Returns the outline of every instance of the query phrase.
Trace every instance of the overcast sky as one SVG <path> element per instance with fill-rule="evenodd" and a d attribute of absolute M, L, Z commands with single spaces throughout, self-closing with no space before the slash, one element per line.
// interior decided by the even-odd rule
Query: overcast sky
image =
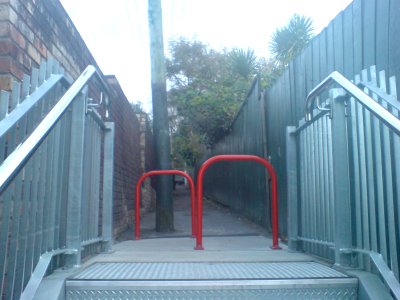
<path fill-rule="evenodd" d="M 168 49 L 168 40 L 182 36 L 189 38 L 195 38 L 216 49 L 231 48 L 253 48 L 258 56 L 269 57 L 268 46 L 271 34 L 279 27 L 285 26 L 292 15 L 296 13 L 307 16 L 312 18 L 316 33 L 320 32 L 339 12 L 347 7 L 352 0 L 162 0 L 164 35 L 165 53 Z M 130 102 L 141 101 L 147 111 L 151 111 L 150 65 L 147 11 L 147 0 L 60 0 L 98 63 L 104 74 L 115 74 Z"/>

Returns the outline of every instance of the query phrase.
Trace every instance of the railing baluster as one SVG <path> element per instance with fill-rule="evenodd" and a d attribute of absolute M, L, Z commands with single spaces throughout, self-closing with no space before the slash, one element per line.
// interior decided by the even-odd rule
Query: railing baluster
<path fill-rule="evenodd" d="M 110 251 L 112 244 L 112 219 L 113 197 L 113 180 L 114 166 L 113 162 L 114 158 L 114 124 L 110 122 L 105 123 L 106 127 L 104 134 L 104 155 L 103 162 L 104 160 L 103 169 L 103 193 L 102 216 L 102 234 L 103 238 L 102 251 Z"/>
<path fill-rule="evenodd" d="M 38 225 L 38 221 L 39 197 L 38 199 L 39 194 L 40 174 L 40 170 L 41 152 L 39 149 L 32 158 L 33 167 L 33 173 L 31 186 L 31 207 L 29 216 L 29 220 L 28 241 L 29 248 L 26 249 L 26 258 L 24 272 L 24 279 L 23 284 L 25 287 L 27 283 L 33 270 L 34 264 L 36 244 L 38 242 L 36 236 L 36 229 Z"/>
<path fill-rule="evenodd" d="M 7 280 L 6 299 L 13 299 L 19 297 L 19 295 L 13 295 L 15 284 L 19 284 L 15 280 L 17 258 L 16 254 L 19 246 L 20 238 L 19 236 L 20 232 L 20 223 L 22 204 L 24 195 L 23 194 L 23 180 L 24 170 L 14 179 L 15 187 L 12 199 L 13 199 L 13 206 L 11 214 L 11 223 L 9 241 L 9 254 L 7 258 L 7 269 L 6 267 Z"/>
<path fill-rule="evenodd" d="M 1 91 L 0 94 L 0 121 L 4 119 L 6 116 L 8 112 L 10 93 L 9 93 L 5 91 Z M 4 136 L 5 137 L 0 137 L 0 164 L 4 161 L 6 153 L 6 137 Z"/>
<path fill-rule="evenodd" d="M 299 233 L 299 221 L 298 217 L 299 213 L 299 200 L 301 199 L 298 195 L 298 190 L 297 181 L 299 177 L 298 175 L 297 144 L 297 136 L 294 134 L 295 130 L 295 126 L 288 126 L 286 130 L 286 143 L 287 147 L 286 158 L 287 175 L 288 195 L 288 224 L 289 248 L 295 251 L 302 250 L 299 247 L 299 239 L 298 241 Z"/>
<path fill-rule="evenodd" d="M 44 82 L 46 75 L 46 70 L 47 66 L 46 62 L 42 62 L 40 65 L 39 69 L 38 80 L 38 85 L 40 85 Z"/>
<path fill-rule="evenodd" d="M 60 124 L 58 123 L 53 130 L 55 135 L 53 137 L 54 141 L 52 153 L 52 157 L 53 161 L 51 169 L 51 190 L 47 192 L 50 193 L 49 222 L 49 230 L 48 249 L 53 250 L 57 249 L 57 244 L 55 240 L 56 222 L 57 222 L 56 217 L 57 206 L 58 198 L 57 200 L 58 188 L 59 188 L 57 179 L 59 175 L 60 148 Z"/>
<path fill-rule="evenodd" d="M 5 290 L 7 286 L 7 282 L 6 273 L 8 252 L 9 238 L 9 230 L 10 216 L 13 204 L 12 202 L 15 184 L 13 182 L 4 193 L 0 195 L 1 213 L 1 219 L 0 244 L 0 295 L 5 294 Z"/>
<path fill-rule="evenodd" d="M 40 153 L 41 151 L 40 160 L 40 164 L 39 166 L 40 170 L 39 175 L 40 177 L 38 191 L 38 209 L 36 225 L 34 257 L 33 260 L 35 266 L 39 259 L 39 258 L 42 253 L 43 248 L 43 236 L 44 226 L 45 210 L 47 210 L 47 207 L 45 207 L 46 191 L 46 182 L 50 179 L 46 177 L 48 150 L 48 140 L 45 140 L 41 146 Z"/>
<path fill-rule="evenodd" d="M 25 98 L 29 95 L 30 85 L 30 76 L 24 74 L 22 82 L 21 95 L 21 102 L 25 100 Z"/>
<path fill-rule="evenodd" d="M 334 176 L 333 157 L 332 126 L 332 122 L 330 118 L 328 121 L 327 119 L 327 137 L 328 159 L 328 172 L 329 174 L 328 178 L 329 182 L 329 211 L 331 212 L 329 215 L 329 225 L 330 235 L 332 240 L 330 241 L 334 242 L 335 238 L 335 221 L 333 212 L 335 208 L 335 204 L 334 183 Z"/>
<path fill-rule="evenodd" d="M 354 99 L 351 96 L 350 101 L 350 114 L 349 112 L 351 123 L 351 144 L 349 148 L 352 152 L 353 175 L 354 189 L 354 194 L 355 210 L 354 217 L 355 215 L 356 246 L 361 249 L 363 248 L 362 213 L 362 207 L 361 190 L 360 168 L 359 145 L 357 127 L 357 105 Z M 358 256 L 358 264 L 361 268 L 363 265 L 363 261 L 361 256 Z"/>
<path fill-rule="evenodd" d="M 31 78 L 30 85 L 30 94 L 31 94 L 36 90 L 38 86 L 39 74 L 39 69 L 35 68 L 32 68 Z"/>
<path fill-rule="evenodd" d="M 78 253 L 68 256 L 66 262 L 67 266 L 73 266 L 81 264 L 81 213 L 83 189 L 83 168 L 84 162 L 83 158 L 85 135 L 85 130 L 81 130 L 85 127 L 85 95 L 82 94 L 73 104 L 72 111 L 72 120 L 70 152 L 69 180 L 68 183 L 68 201 L 67 238 L 67 248 L 76 249 Z"/>
<path fill-rule="evenodd" d="M 396 202 L 392 204 L 397 212 L 397 230 L 396 227 L 396 223 L 393 222 L 393 230 L 399 233 L 400 227 L 400 220 L 399 216 L 400 212 L 400 162 L 400 135 L 392 134 L 393 146 L 393 156 L 392 158 L 394 170 L 393 184 L 395 185 L 395 194 L 397 195 Z M 400 280 L 400 270 L 398 252 L 400 241 L 400 239 L 397 234 L 397 250 L 393 249 L 391 256 L 392 270 L 395 274 L 398 280 Z M 395 77 L 389 77 L 389 94 L 397 99 L 396 81 Z M 400 116 L 400 112 L 392 108 L 392 113 L 399 118 Z M 391 238 L 391 242 L 395 244 L 396 240 L 395 240 Z M 390 218 L 391 223 L 394 216 L 393 217 L 391 213 Z M 393 244 L 392 247 L 396 246 Z"/>
<path fill-rule="evenodd" d="M 49 78 L 53 73 L 53 69 L 55 66 L 55 60 L 53 58 L 49 58 L 47 61 L 47 65 L 45 75 L 45 80 Z"/>
<path fill-rule="evenodd" d="M 376 205 L 375 189 L 374 178 L 373 149 L 372 126 L 371 121 L 372 117 L 370 112 L 367 109 L 363 108 L 365 126 L 364 130 L 365 134 L 366 163 L 367 171 L 367 185 L 368 191 L 369 213 L 369 218 L 371 234 L 371 251 L 378 251 L 377 231 L 378 232 L 377 224 Z M 363 81 L 368 81 L 367 71 L 363 69 L 362 73 L 362 77 L 361 77 Z M 369 90 L 364 88 L 364 93 L 368 94 Z"/>
<path fill-rule="evenodd" d="M 99 231 L 99 221 L 100 199 L 100 191 L 101 169 L 101 138 L 102 130 L 99 125 L 95 122 L 95 135 L 96 139 L 95 150 L 96 148 L 95 155 L 95 173 L 96 179 L 94 183 L 95 185 L 95 194 L 94 201 L 95 199 L 94 220 L 94 237 L 102 236 L 101 235 Z"/>
<path fill-rule="evenodd" d="M 301 218 L 299 224 L 299 235 L 303 237 L 305 237 L 304 228 L 304 221 L 306 218 L 306 211 L 304 207 L 304 203 L 307 196 L 306 191 L 306 174 L 305 169 L 306 171 L 305 162 L 306 153 L 305 138 L 305 131 L 301 131 L 299 134 L 300 138 L 300 153 L 299 155 L 300 161 L 299 165 L 300 169 L 300 179 L 301 183 L 300 184 L 301 188 L 300 199 L 298 206 L 298 208 L 300 211 Z M 301 250 L 304 250 L 304 244 L 305 243 L 301 242 Z"/>
<path fill-rule="evenodd" d="M 16 272 L 14 290 L 14 295 L 19 297 L 23 289 L 23 282 L 24 272 L 26 260 L 26 249 L 30 248 L 30 244 L 27 244 L 29 228 L 28 225 L 28 219 L 31 212 L 32 206 L 32 199 L 31 190 L 32 182 L 33 178 L 32 177 L 33 162 L 31 159 L 27 164 L 25 168 L 25 176 L 23 184 L 23 197 L 22 210 L 23 212 L 20 218 L 20 232 L 19 245 L 18 250 L 16 255 L 17 259 L 16 266 Z"/>

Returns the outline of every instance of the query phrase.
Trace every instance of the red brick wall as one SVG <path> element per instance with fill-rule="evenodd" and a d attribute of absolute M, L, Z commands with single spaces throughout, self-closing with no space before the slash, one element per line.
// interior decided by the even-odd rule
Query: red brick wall
<path fill-rule="evenodd" d="M 121 89 L 115 76 L 106 76 L 106 82 L 111 86 L 113 99 L 120 99 L 119 102 L 111 101 L 111 117 L 115 123 L 115 142 L 116 140 L 114 151 L 115 152 L 114 173 L 114 234 L 117 235 L 128 225 L 132 226 L 134 218 L 134 211 L 135 189 L 136 183 L 143 172 L 141 167 L 140 152 L 140 125 L 131 105 Z"/>
<path fill-rule="evenodd" d="M 0 89 L 9 90 L 13 79 L 22 79 L 24 73 L 30 74 L 32 67 L 38 67 L 41 62 L 51 57 L 56 59 L 64 68 L 67 74 L 73 78 L 77 78 L 87 65 L 94 65 L 100 70 L 95 60 L 61 4 L 58 0 L 0 0 Z M 115 143 L 114 190 L 114 233 L 117 234 L 126 228 L 133 207 L 134 195 L 134 184 L 140 174 L 139 147 L 139 123 L 119 85 L 114 77 L 108 77 L 111 93 L 111 115 L 116 127 Z"/>
<path fill-rule="evenodd" d="M 31 68 L 39 65 L 42 60 L 52 57 L 61 63 L 69 75 L 73 78 L 77 78 L 84 68 L 89 64 L 97 66 L 95 60 L 90 52 L 59 1 L 57 0 L 0 0 L 0 88 L 9 90 L 11 79 L 14 78 L 22 79 L 23 73 L 30 73 Z"/>

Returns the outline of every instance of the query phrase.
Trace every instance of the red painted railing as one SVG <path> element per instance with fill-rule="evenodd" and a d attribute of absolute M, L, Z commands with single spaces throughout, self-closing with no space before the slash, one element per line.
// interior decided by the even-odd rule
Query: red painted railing
<path fill-rule="evenodd" d="M 191 192 L 191 202 L 192 224 L 192 236 L 196 236 L 195 205 L 195 187 L 193 179 L 186 173 L 182 171 L 176 170 L 157 170 L 153 171 L 150 171 L 142 175 L 137 183 L 136 187 L 135 218 L 135 238 L 136 240 L 140 239 L 140 208 L 141 186 L 145 179 L 151 176 L 158 175 L 179 175 L 185 177 L 188 181 L 190 186 Z"/>
<path fill-rule="evenodd" d="M 217 162 L 224 161 L 254 161 L 259 163 L 265 166 L 269 173 L 271 178 L 272 192 L 271 190 L 272 202 L 272 228 L 273 242 L 272 249 L 280 249 L 278 239 L 278 211 L 277 188 L 277 178 L 276 173 L 269 161 L 260 157 L 251 155 L 219 155 L 211 158 L 204 162 L 201 167 L 198 174 L 197 183 L 197 221 L 196 244 L 195 250 L 203 250 L 202 239 L 202 224 L 203 202 L 203 178 L 206 170 L 213 164 Z"/>

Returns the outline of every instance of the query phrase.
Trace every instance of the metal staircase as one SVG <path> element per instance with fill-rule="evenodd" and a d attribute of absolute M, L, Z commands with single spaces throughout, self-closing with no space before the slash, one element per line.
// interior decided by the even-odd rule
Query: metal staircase
<path fill-rule="evenodd" d="M 99 263 L 92 265 L 66 281 L 66 300 L 96 299 L 160 299 L 231 299 L 235 300 L 252 299 L 357 299 L 357 279 L 321 264 L 312 262 L 262 263 L 231 262 L 209 263 L 189 262 L 191 263 Z"/>

